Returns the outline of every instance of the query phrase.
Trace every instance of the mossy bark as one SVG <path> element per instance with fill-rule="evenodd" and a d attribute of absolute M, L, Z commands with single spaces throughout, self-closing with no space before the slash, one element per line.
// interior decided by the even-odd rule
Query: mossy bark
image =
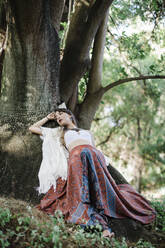
<path fill-rule="evenodd" d="M 0 99 L 0 107 L 1 111 L 0 118 L 0 173 L 1 195 L 11 195 L 14 197 L 35 201 L 37 194 L 34 187 L 38 186 L 37 172 L 41 162 L 41 142 L 39 138 L 29 133 L 28 126 L 40 119 L 50 112 L 55 108 L 60 100 L 59 90 L 59 66 L 60 60 L 59 41 L 58 34 L 51 19 L 50 7 L 52 3 L 45 0 L 41 1 L 35 0 L 24 1 L 20 0 L 10 0 L 5 8 L 9 17 L 8 24 L 8 41 L 3 64 Z M 56 20 L 56 25 L 60 20 Z"/>

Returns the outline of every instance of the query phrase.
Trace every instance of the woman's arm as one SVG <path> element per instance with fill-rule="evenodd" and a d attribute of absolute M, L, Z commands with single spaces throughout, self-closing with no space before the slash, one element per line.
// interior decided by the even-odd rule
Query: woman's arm
<path fill-rule="evenodd" d="M 35 123 L 29 127 L 29 131 L 31 131 L 33 133 L 37 134 L 42 135 L 42 133 L 40 127 L 46 123 L 47 121 L 55 119 L 55 113 L 53 112 L 49 114 L 46 116 L 46 117 Z"/>

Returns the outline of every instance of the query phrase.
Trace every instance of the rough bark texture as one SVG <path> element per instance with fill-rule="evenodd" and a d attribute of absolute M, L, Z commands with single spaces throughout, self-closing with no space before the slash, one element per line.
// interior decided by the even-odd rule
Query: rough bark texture
<path fill-rule="evenodd" d="M 92 54 L 91 69 L 90 69 L 88 85 L 88 92 L 90 93 L 94 93 L 101 89 L 102 87 L 102 79 L 103 61 L 104 55 L 105 41 L 107 28 L 107 24 L 109 12 L 109 9 L 108 9 L 102 22 L 95 36 L 95 37 Z"/>
<path fill-rule="evenodd" d="M 8 46 L 6 53 L 4 64 L 3 77 L 2 85 L 4 85 L 2 90 L 1 105 L 3 109 L 23 108 L 34 110 L 44 107 L 47 110 L 51 110 L 58 101 L 59 94 L 58 90 L 59 82 L 59 42 L 57 33 L 51 22 L 50 15 L 50 8 L 49 1 L 33 1 L 35 0 L 27 1 L 10 1 L 8 8 L 10 18 L 9 21 L 9 31 Z M 5 82 L 8 81 L 8 86 Z M 8 100 L 5 101 L 6 96 Z"/>
<path fill-rule="evenodd" d="M 87 94 L 82 104 L 79 105 L 78 112 L 79 112 L 78 116 L 78 120 L 79 126 L 84 128 L 86 129 L 90 129 L 90 126 L 95 114 L 102 97 L 102 92 L 100 91 L 98 91 L 92 94 L 88 93 Z"/>
<path fill-rule="evenodd" d="M 89 71 L 90 63 L 89 55 L 93 40 L 101 23 L 105 16 L 105 14 L 112 2 L 113 1 L 107 0 L 99 1 L 101 0 L 96 0 L 92 5 L 86 3 L 89 1 L 79 1 L 75 7 L 75 11 L 72 15 L 71 22 L 67 38 L 66 43 L 63 59 L 61 65 L 61 70 L 60 75 L 61 79 L 60 86 L 60 90 L 62 98 L 67 104 L 70 99 L 72 95 L 73 90 L 78 83 L 81 78 L 88 69 Z"/>
<path fill-rule="evenodd" d="M 3 50 L 0 54 L 0 92 L 1 90 L 1 82 L 2 78 L 3 64 L 5 54 L 5 50 Z"/>
<path fill-rule="evenodd" d="M 101 85 L 102 75 L 103 58 L 105 43 L 105 38 L 107 26 L 108 14 L 109 11 L 107 10 L 95 36 L 92 55 L 90 72 L 89 73 L 89 78 L 87 86 L 87 93 L 84 100 L 79 106 L 79 115 L 77 116 L 79 123 L 79 125 L 84 127 L 87 129 L 89 129 L 99 104 L 103 95 L 102 84 Z"/>
<path fill-rule="evenodd" d="M 36 200 L 36 192 L 33 188 L 38 185 L 37 173 L 41 162 L 41 143 L 39 138 L 29 132 L 27 127 L 44 116 L 55 108 L 60 100 L 59 89 L 59 41 L 58 34 L 54 26 L 59 24 L 63 9 L 63 4 L 60 5 L 58 11 L 59 14 L 58 19 L 52 21 L 51 16 L 51 1 L 47 0 L 30 0 L 26 1 L 18 0 L 12 0 L 7 2 L 6 10 L 9 17 L 8 24 L 9 31 L 7 48 L 5 54 L 3 65 L 0 105 L 1 112 L 0 139 L 0 151 L 1 163 L 0 174 L 1 194 L 10 195 L 18 198 Z M 57 0 L 53 4 L 57 6 Z"/>
<path fill-rule="evenodd" d="M 2 75 L 0 104 L 1 110 L 1 125 L 0 150 L 2 159 L 1 182 L 4 188 L 1 192 L 9 193 L 12 185 L 17 185 L 18 189 L 22 187 L 31 189 L 30 195 L 33 194 L 33 186 L 37 186 L 37 179 L 35 175 L 35 182 L 30 181 L 32 168 L 37 171 L 41 161 L 41 142 L 35 136 L 28 133 L 27 127 L 54 109 L 62 96 L 74 111 L 77 101 L 77 93 L 73 91 L 77 86 L 80 79 L 89 67 L 89 52 L 96 34 L 104 18 L 106 12 L 112 1 L 106 0 L 101 1 L 83 2 L 76 1 L 75 12 L 73 13 L 69 31 L 67 38 L 63 61 L 61 67 L 61 95 L 59 92 L 59 41 L 57 32 L 63 12 L 65 1 L 41 0 L 30 0 L 26 1 L 16 0 L 8 0 L 5 7 L 8 30 L 8 41 L 3 63 L 3 71 L 1 70 Z M 83 105 L 78 109 L 82 112 L 81 126 L 86 127 L 85 123 L 90 123 L 102 96 L 99 92 L 93 94 L 88 93 Z M 6 179 L 4 172 L 8 167 L 12 167 L 13 169 L 8 177 L 7 183 L 4 183 Z M 23 184 L 17 173 L 23 169 L 26 170 Z M 15 189 L 11 191 L 22 198 L 22 192 Z M 87 104 L 89 107 L 90 111 L 86 111 Z M 17 164 L 21 169 L 17 170 Z M 95 101 L 92 100 L 94 95 Z"/>
<path fill-rule="evenodd" d="M 6 13 L 4 4 L 1 0 L 0 5 L 0 32 L 3 33 L 5 32 L 6 28 Z"/>

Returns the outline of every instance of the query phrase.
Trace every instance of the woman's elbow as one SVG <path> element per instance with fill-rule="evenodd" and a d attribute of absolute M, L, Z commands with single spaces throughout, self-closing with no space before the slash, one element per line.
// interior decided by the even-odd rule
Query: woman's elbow
<path fill-rule="evenodd" d="M 39 127 L 34 126 L 30 126 L 28 129 L 29 129 L 29 131 L 35 134 L 37 134 L 42 135 L 41 130 Z"/>

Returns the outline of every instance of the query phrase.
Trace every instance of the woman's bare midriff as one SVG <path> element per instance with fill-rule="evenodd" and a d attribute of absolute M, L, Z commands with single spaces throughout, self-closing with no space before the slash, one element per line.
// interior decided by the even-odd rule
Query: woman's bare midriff
<path fill-rule="evenodd" d="M 68 147 L 69 152 L 70 151 L 75 147 L 79 145 L 83 145 L 87 144 L 88 145 L 92 145 L 90 142 L 90 141 L 82 139 L 77 139 L 79 140 L 76 140 L 70 143 Z"/>

